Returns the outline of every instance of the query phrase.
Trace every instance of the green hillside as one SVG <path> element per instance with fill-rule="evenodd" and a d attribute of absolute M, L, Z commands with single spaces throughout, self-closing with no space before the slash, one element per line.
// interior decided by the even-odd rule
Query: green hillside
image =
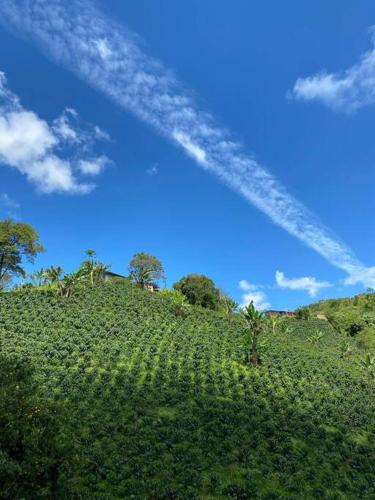
<path fill-rule="evenodd" d="M 333 299 L 318 302 L 305 308 L 313 315 L 321 313 L 326 315 L 332 325 L 344 335 L 350 336 L 354 341 L 358 349 L 362 351 L 371 351 L 375 352 L 375 293 L 371 290 L 367 293 L 361 294 L 351 298 Z"/>
<path fill-rule="evenodd" d="M 246 364 L 248 335 L 240 315 L 226 315 L 198 307 L 176 308 L 172 299 L 145 291 L 123 281 L 79 289 L 68 299 L 58 298 L 53 292 L 33 290 L 0 294 L 1 389 L 0 400 L 0 479 L 1 498 L 89 498 L 101 499 L 124 498 L 198 498 L 317 499 L 375 498 L 375 411 L 373 382 L 353 344 L 353 354 L 348 353 L 345 336 L 325 322 L 317 320 L 292 320 L 282 328 L 270 329 L 262 338 L 259 350 L 263 362 L 258 369 Z"/>

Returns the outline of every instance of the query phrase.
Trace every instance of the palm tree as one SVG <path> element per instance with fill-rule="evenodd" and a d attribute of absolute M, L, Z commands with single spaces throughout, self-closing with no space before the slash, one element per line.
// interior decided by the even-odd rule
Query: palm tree
<path fill-rule="evenodd" d="M 93 261 L 95 256 L 96 256 L 96 251 L 92 249 L 87 249 L 85 252 L 85 254 L 88 260 Z"/>
<path fill-rule="evenodd" d="M 31 275 L 30 276 L 30 277 L 35 287 L 36 286 L 40 286 L 44 283 L 46 278 L 45 272 L 46 271 L 42 268 Z"/>
<path fill-rule="evenodd" d="M 61 266 L 51 266 L 50 268 L 46 269 L 44 273 L 45 275 L 45 280 L 51 284 L 55 283 L 59 281 L 63 270 Z"/>
<path fill-rule="evenodd" d="M 82 263 L 81 267 L 82 275 L 84 279 L 88 279 L 91 285 L 92 286 L 104 280 L 105 274 L 108 270 L 109 266 L 97 261 L 87 260 Z"/>
<path fill-rule="evenodd" d="M 94 279 L 96 283 L 104 281 L 105 276 L 108 271 L 109 271 L 110 267 L 109 265 L 104 264 L 100 262 L 98 262 L 95 264 L 94 273 Z"/>
<path fill-rule="evenodd" d="M 241 313 L 247 324 L 251 335 L 251 340 L 250 349 L 248 353 L 248 363 L 254 366 L 259 366 L 261 362 L 257 349 L 257 346 L 259 337 L 264 330 L 265 317 L 264 312 L 255 310 L 256 309 L 252 300 L 249 305 L 241 310 Z"/>
<path fill-rule="evenodd" d="M 88 280 L 91 284 L 93 287 L 94 283 L 94 274 L 95 264 L 93 260 L 87 260 L 82 263 L 82 264 L 80 269 L 82 273 L 82 276 L 84 280 Z"/>

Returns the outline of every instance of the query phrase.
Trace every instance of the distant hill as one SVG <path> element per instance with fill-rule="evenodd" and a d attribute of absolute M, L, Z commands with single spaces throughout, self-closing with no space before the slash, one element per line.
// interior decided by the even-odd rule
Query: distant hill
<path fill-rule="evenodd" d="M 321 301 L 302 309 L 310 312 L 312 316 L 319 314 L 325 314 L 333 326 L 341 332 L 353 338 L 357 347 L 363 351 L 369 350 L 375 352 L 375 293 L 364 293 L 351 298 L 333 299 Z"/>
<path fill-rule="evenodd" d="M 246 365 L 248 334 L 240 315 L 226 315 L 196 307 L 179 309 L 171 298 L 139 289 L 127 282 L 115 282 L 78 290 L 70 299 L 57 298 L 52 292 L 38 290 L 0 294 L 0 379 L 0 498 L 129 498 L 142 499 L 255 498 L 260 499 L 375 498 L 375 410 L 373 381 L 353 341 L 324 321 L 290 319 L 264 334 L 260 346 L 261 366 L 257 368 Z"/>

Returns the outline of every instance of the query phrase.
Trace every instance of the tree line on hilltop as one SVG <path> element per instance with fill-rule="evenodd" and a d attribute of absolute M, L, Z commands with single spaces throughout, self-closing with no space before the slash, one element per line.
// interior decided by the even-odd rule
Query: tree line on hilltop
<path fill-rule="evenodd" d="M 96 258 L 96 252 L 90 249 L 85 252 L 85 259 L 76 271 L 69 273 L 64 273 L 61 266 L 52 266 L 40 269 L 29 275 L 25 272 L 24 263 L 34 263 L 37 255 L 45 250 L 39 238 L 38 233 L 31 225 L 7 219 L 0 221 L 0 291 L 11 287 L 15 278 L 18 282 L 13 289 L 21 289 L 37 287 L 49 287 L 55 290 L 59 296 L 68 298 L 72 295 L 78 286 L 86 284 L 93 286 L 103 281 L 111 268 Z M 204 275 L 191 273 L 182 278 L 173 285 L 173 290 L 162 290 L 162 294 L 172 296 L 176 301 L 180 300 L 192 305 L 196 305 L 213 310 L 220 310 L 229 314 L 238 308 L 238 304 L 228 295 L 217 287 L 212 279 Z M 158 258 L 145 252 L 137 252 L 130 261 L 128 267 L 129 273 L 127 278 L 141 288 L 155 287 L 166 279 L 163 264 Z"/>

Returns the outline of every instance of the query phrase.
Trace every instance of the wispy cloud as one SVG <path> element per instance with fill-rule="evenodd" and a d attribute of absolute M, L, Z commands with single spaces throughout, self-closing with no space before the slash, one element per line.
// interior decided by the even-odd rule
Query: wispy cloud
<path fill-rule="evenodd" d="M 261 288 L 260 286 L 252 284 L 246 280 L 241 280 L 239 283 L 239 288 L 244 292 L 242 295 L 241 307 L 245 307 L 251 302 L 253 302 L 256 309 L 261 310 L 265 310 L 271 307 L 269 303 L 265 292 Z"/>
<path fill-rule="evenodd" d="M 103 156 L 86 159 L 78 161 L 78 167 L 81 173 L 85 175 L 94 176 L 98 175 L 111 163 L 109 159 L 104 155 Z"/>
<path fill-rule="evenodd" d="M 305 78 L 299 78 L 296 82 L 293 89 L 292 94 L 296 99 L 308 101 L 317 101 L 337 111 L 351 112 L 365 106 L 375 104 L 375 30 L 373 26 L 371 30 L 372 34 L 372 48 L 361 56 L 359 62 L 348 69 L 340 73 L 335 73 L 321 72 L 316 75 Z"/>
<path fill-rule="evenodd" d="M 16 218 L 17 216 L 17 212 L 21 205 L 11 198 L 8 194 L 3 192 L 4 193 L 0 193 L 0 210 L 4 212 L 5 213 L 7 217 Z"/>
<path fill-rule="evenodd" d="M 331 288 L 332 284 L 326 281 L 319 281 L 314 277 L 305 277 L 293 278 L 291 279 L 286 277 L 283 272 L 277 271 L 275 277 L 277 285 L 281 288 L 287 289 L 294 290 L 306 291 L 311 297 L 315 297 L 321 289 Z"/>
<path fill-rule="evenodd" d="M 17 209 L 21 206 L 16 202 L 6 193 L 0 193 L 0 202 L 5 206 L 8 208 L 15 209 Z"/>
<path fill-rule="evenodd" d="M 212 173 L 264 213 L 275 223 L 317 252 L 332 264 L 345 271 L 351 276 L 359 276 L 366 286 L 374 285 L 374 277 L 365 273 L 367 268 L 357 259 L 350 249 L 317 220 L 309 210 L 286 191 L 274 177 L 250 155 L 224 130 L 218 126 L 212 116 L 199 108 L 191 96 L 161 63 L 147 56 L 140 47 L 137 37 L 109 19 L 90 3 L 85 0 L 72 0 L 68 2 L 61 0 L 17 0 L 0 0 L 0 20 L 9 28 L 21 32 L 24 37 L 34 40 L 53 60 L 66 67 L 99 91 L 152 127 L 169 140 L 181 148 L 203 168 Z"/>
<path fill-rule="evenodd" d="M 83 194 L 91 191 L 95 185 L 81 180 L 79 174 L 98 175 L 109 161 L 105 156 L 81 157 L 90 153 L 97 134 L 96 129 L 92 127 L 84 129 L 78 127 L 72 120 L 79 120 L 76 111 L 68 109 L 50 125 L 33 111 L 26 110 L 21 104 L 19 98 L 9 90 L 4 73 L 0 73 L 0 163 L 16 169 L 23 174 L 43 193 L 62 192 Z"/>
<path fill-rule="evenodd" d="M 146 173 L 150 176 L 154 176 L 158 174 L 158 163 L 156 163 L 151 166 L 151 167 L 146 170 Z"/>

